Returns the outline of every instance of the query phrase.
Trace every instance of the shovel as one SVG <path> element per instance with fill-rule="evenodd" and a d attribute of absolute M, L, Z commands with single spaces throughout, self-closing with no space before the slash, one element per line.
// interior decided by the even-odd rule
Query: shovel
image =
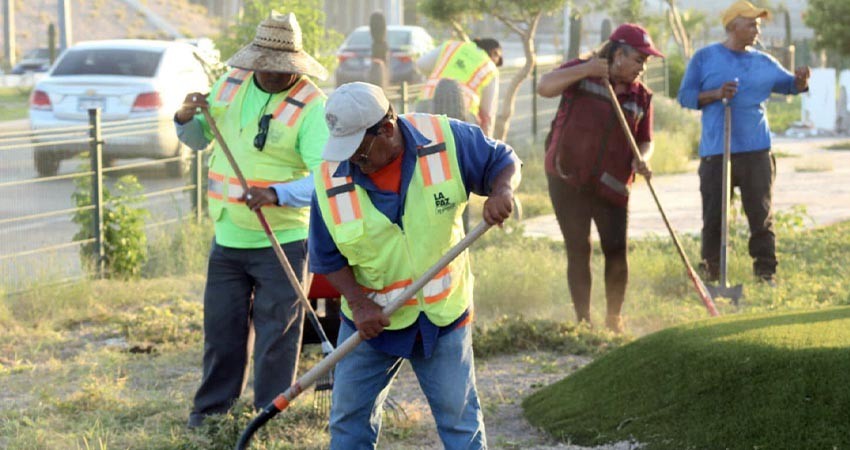
<path fill-rule="evenodd" d="M 722 191 L 721 228 L 719 282 L 717 286 L 708 285 L 706 286 L 713 298 L 721 297 L 730 299 L 734 305 L 738 305 L 739 300 L 743 294 L 742 285 L 729 286 L 727 278 L 728 260 L 728 247 L 729 219 L 728 214 L 730 206 L 731 188 L 731 109 L 725 97 L 723 101 L 725 114 L 724 121 L 724 150 L 722 164 Z"/>

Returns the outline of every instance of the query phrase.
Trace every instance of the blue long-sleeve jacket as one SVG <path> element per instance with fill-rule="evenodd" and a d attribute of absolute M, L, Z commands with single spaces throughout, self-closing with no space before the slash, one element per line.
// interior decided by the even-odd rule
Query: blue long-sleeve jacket
<path fill-rule="evenodd" d="M 689 63 L 682 81 L 678 95 L 678 101 L 685 108 L 702 110 L 702 129 L 699 150 L 700 157 L 722 154 L 724 143 L 724 108 L 722 102 L 718 101 L 699 107 L 697 98 L 701 92 L 718 89 L 726 82 L 738 79 L 738 93 L 731 99 L 732 121 L 731 153 L 739 153 L 769 149 L 772 145 L 765 103 L 772 93 L 797 94 L 793 74 L 782 67 L 776 59 L 765 53 L 752 48 L 741 52 L 731 50 L 720 43 L 716 43 L 698 50 Z"/>

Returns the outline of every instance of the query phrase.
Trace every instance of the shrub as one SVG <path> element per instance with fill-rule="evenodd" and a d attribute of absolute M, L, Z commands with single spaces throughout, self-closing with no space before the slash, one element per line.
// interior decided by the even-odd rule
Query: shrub
<path fill-rule="evenodd" d="M 126 175 L 119 178 L 112 189 L 118 194 L 114 194 L 106 185 L 102 186 L 103 193 L 104 263 L 107 277 L 124 278 L 135 278 L 139 276 L 142 267 L 147 259 L 147 239 L 144 229 L 144 219 L 150 214 L 146 209 L 133 206 L 142 201 L 143 188 L 134 175 Z M 76 189 L 72 196 L 77 208 L 71 221 L 80 225 L 80 229 L 74 236 L 74 241 L 94 239 L 94 210 L 85 208 L 92 205 L 91 192 L 92 186 L 91 177 L 81 177 L 75 181 Z M 84 267 L 90 271 L 98 271 L 96 242 L 86 242 L 81 245 L 81 256 Z"/>

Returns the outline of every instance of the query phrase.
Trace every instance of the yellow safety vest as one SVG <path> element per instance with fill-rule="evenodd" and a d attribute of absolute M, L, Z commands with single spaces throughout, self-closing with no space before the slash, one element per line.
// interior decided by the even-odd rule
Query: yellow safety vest
<path fill-rule="evenodd" d="M 338 249 L 347 260 L 359 285 L 367 291 L 370 298 L 382 307 L 395 300 L 402 291 L 420 277 L 463 237 L 462 212 L 467 201 L 466 190 L 461 177 L 453 135 L 447 117 L 424 114 L 412 114 L 402 116 L 432 142 L 416 149 L 417 161 L 413 177 L 407 190 L 402 221 L 403 229 L 392 222 L 373 205 L 366 190 L 354 183 L 351 177 L 333 177 L 339 163 L 324 162 L 316 178 L 316 193 L 322 217 Z M 453 322 L 471 305 L 473 281 L 467 252 L 463 252 L 391 316 L 390 330 L 404 329 L 414 323 L 420 312 L 424 312 L 430 321 L 438 326 L 446 326 Z M 342 310 L 346 317 L 353 318 L 347 302 L 343 297 Z"/>
<path fill-rule="evenodd" d="M 479 111 L 482 93 L 487 84 L 495 77 L 497 68 L 487 53 L 472 42 L 450 41 L 444 44 L 434 69 L 430 75 L 423 89 L 421 99 L 426 100 L 432 99 L 437 85 L 441 79 L 446 78 L 458 80 L 463 95 L 465 107 L 477 117 Z"/>
<path fill-rule="evenodd" d="M 229 73 L 220 86 L 209 95 L 210 110 L 224 139 L 238 164 L 249 186 L 267 187 L 273 184 L 304 178 L 310 173 L 296 149 L 296 143 L 301 122 L 310 108 L 320 107 L 325 96 L 319 88 L 305 77 L 288 90 L 272 96 L 265 110 L 272 115 L 265 145 L 263 151 L 256 150 L 253 143 L 258 131 L 258 121 L 249 121 L 245 127 L 240 129 L 241 108 L 229 105 L 241 105 L 251 82 L 252 72 L 236 69 Z M 240 199 L 244 191 L 217 140 L 209 164 L 208 194 L 209 213 L 214 221 L 219 219 L 225 209 L 233 223 L 241 228 L 255 230 L 263 229 L 255 214 Z M 273 207 L 263 209 L 272 230 L 306 228 L 309 221 L 309 208 Z"/>

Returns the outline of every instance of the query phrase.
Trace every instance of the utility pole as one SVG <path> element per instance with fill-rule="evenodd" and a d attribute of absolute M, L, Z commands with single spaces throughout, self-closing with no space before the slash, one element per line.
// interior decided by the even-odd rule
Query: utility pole
<path fill-rule="evenodd" d="M 62 50 L 69 48 L 72 44 L 72 18 L 71 13 L 70 0 L 58 0 L 59 34 L 59 48 Z"/>
<path fill-rule="evenodd" d="M 15 37 L 15 24 L 14 19 L 15 13 L 14 6 L 15 8 L 14 0 L 3 0 L 4 22 L 4 51 L 8 64 L 10 68 L 16 64 L 16 56 L 15 52 L 16 48 Z"/>
<path fill-rule="evenodd" d="M 403 24 L 404 12 L 404 4 L 403 0 L 385 0 L 385 4 L 384 9 L 386 13 L 387 24 L 395 25 L 399 25 Z"/>

